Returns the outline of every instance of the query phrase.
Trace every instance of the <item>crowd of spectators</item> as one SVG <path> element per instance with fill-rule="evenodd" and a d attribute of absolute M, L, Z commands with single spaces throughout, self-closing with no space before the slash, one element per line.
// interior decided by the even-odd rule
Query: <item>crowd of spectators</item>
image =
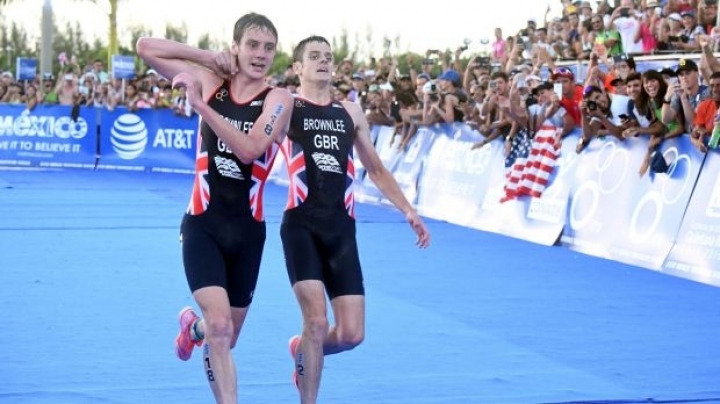
<path fill-rule="evenodd" d="M 620 141 L 633 137 L 648 138 L 648 151 L 643 161 L 637 163 L 638 175 L 664 168 L 654 160 L 658 146 L 666 139 L 688 134 L 697 148 L 705 153 L 716 119 L 717 106 L 720 102 L 720 63 L 712 53 L 720 34 L 715 25 L 717 14 L 716 0 L 602 0 L 595 3 L 562 0 L 562 16 L 550 19 L 548 13 L 542 23 L 531 19 L 512 36 L 505 37 L 498 27 L 488 52 L 470 55 L 464 45 L 452 52 L 428 50 L 422 61 L 407 60 L 410 70 L 400 72 L 397 58 L 388 57 L 366 66 L 357 66 L 350 59 L 338 62 L 334 89 L 336 98 L 361 103 L 371 124 L 395 126 L 395 147 L 404 148 L 421 127 L 441 123 L 464 122 L 484 136 L 472 148 L 481 149 L 497 138 L 504 138 L 508 169 L 519 151 L 542 147 L 535 134 L 552 127 L 552 146 L 558 151 L 565 136 L 578 129 L 582 135 L 575 152 L 582 153 L 594 137 L 614 136 Z M 661 69 L 642 70 L 636 61 L 641 55 L 666 55 L 667 64 Z M 293 88 L 297 82 L 289 68 L 285 75 L 272 83 Z M 586 73 L 580 78 L 569 66 L 580 60 Z"/>
<path fill-rule="evenodd" d="M 404 148 L 422 126 L 462 121 L 484 136 L 473 148 L 480 149 L 498 137 L 506 140 L 506 154 L 512 155 L 513 149 L 532 141 L 540 128 L 555 127 L 553 143 L 558 148 L 564 137 L 577 128 L 582 129 L 582 137 L 575 150 L 580 154 L 594 137 L 615 136 L 620 140 L 641 135 L 649 139 L 648 155 L 637 169 L 642 176 L 649 170 L 651 153 L 666 139 L 689 133 L 698 149 L 707 151 L 707 139 L 715 123 L 716 103 L 720 102 L 720 64 L 712 52 L 720 33 L 715 25 L 717 14 L 716 0 L 601 0 L 594 3 L 562 0 L 562 15 L 551 19 L 548 10 L 542 23 L 531 18 L 513 35 L 505 37 L 499 27 L 485 52 L 475 53 L 462 46 L 453 51 L 427 50 L 422 60 L 415 60 L 412 54 L 406 54 L 408 70 L 400 71 L 397 57 L 384 57 L 361 65 L 349 59 L 337 61 L 333 90 L 336 100 L 349 100 L 362 104 L 370 124 L 395 126 L 394 147 Z M 24 83 L 15 82 L 9 71 L 0 76 L 0 102 L 26 105 L 31 108 L 38 104 L 80 105 L 113 109 L 120 104 L 132 110 L 140 108 L 172 108 L 178 115 L 193 115 L 182 91 L 172 89 L 169 81 L 151 69 L 125 83 L 109 76 L 100 60 L 82 66 L 72 58 L 63 65 L 59 78 L 49 75 Z M 673 66 L 660 70 L 638 71 L 637 56 L 664 52 L 675 58 Z M 294 93 L 299 83 L 289 65 L 283 74 L 268 77 L 268 84 L 285 87 Z M 587 77 L 579 77 L 566 66 L 568 60 L 582 60 L 586 67 Z"/>
<path fill-rule="evenodd" d="M 142 108 L 170 108 L 178 115 L 190 117 L 194 112 L 186 100 L 184 89 L 173 89 L 170 81 L 150 69 L 139 75 L 133 80 L 125 80 L 113 79 L 105 69 L 104 62 L 98 59 L 87 65 L 79 63 L 73 56 L 67 60 L 60 55 L 61 69 L 58 78 L 51 74 L 46 74 L 33 80 L 16 81 L 13 74 L 8 71 L 0 73 L 0 103 L 19 105 L 26 105 L 31 111 L 38 105 L 57 105 L 105 108 L 112 110 L 121 105 L 132 111 Z"/>

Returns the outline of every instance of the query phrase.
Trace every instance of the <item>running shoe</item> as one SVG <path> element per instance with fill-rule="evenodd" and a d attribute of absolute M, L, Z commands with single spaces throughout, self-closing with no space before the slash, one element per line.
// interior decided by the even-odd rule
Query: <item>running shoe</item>
<path fill-rule="evenodd" d="M 196 346 L 202 346 L 202 340 L 198 341 L 193 341 L 191 334 L 191 328 L 199 318 L 195 313 L 191 307 L 185 307 L 180 311 L 179 318 L 179 323 L 180 329 L 175 341 L 175 351 L 178 358 L 184 361 L 189 360 L 195 347 Z"/>
<path fill-rule="evenodd" d="M 299 346 L 301 339 L 300 335 L 296 335 L 291 337 L 289 341 L 289 350 L 294 362 L 296 359 L 298 346 Z M 297 369 L 295 369 L 293 373 L 292 379 L 295 386 L 298 390 L 300 389 Z"/>

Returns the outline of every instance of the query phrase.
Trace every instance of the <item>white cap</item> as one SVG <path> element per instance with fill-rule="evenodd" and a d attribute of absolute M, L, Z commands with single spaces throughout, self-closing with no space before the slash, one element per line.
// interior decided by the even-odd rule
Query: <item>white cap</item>
<path fill-rule="evenodd" d="M 390 83 L 386 82 L 384 83 L 379 85 L 379 89 L 382 90 L 390 91 L 394 91 L 394 89 L 392 85 Z"/>

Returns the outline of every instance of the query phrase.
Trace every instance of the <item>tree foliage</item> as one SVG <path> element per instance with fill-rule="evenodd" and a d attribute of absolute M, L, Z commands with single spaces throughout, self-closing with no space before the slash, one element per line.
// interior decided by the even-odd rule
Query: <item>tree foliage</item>
<path fill-rule="evenodd" d="M 382 54 L 372 55 L 375 41 L 372 28 L 368 26 L 365 34 L 354 33 L 354 41 L 350 40 L 350 33 L 344 28 L 338 36 L 329 38 L 336 63 L 347 59 L 352 61 L 357 68 L 370 68 L 370 57 L 394 57 L 398 62 L 400 72 L 407 72 L 411 63 L 419 71 L 424 55 L 403 51 L 399 35 L 393 38 L 383 36 Z M 109 55 L 108 42 L 98 38 L 88 41 L 89 36 L 83 30 L 83 26 L 78 22 L 64 24 L 63 28 L 53 24 L 53 64 L 53 72 L 59 73 L 57 55 L 64 51 L 68 57 L 75 56 L 83 67 L 97 59 L 107 61 Z M 23 27 L 14 22 L 0 24 L 0 70 L 15 70 L 15 60 L 18 56 L 36 58 L 40 56 L 39 43 L 30 40 L 29 35 Z M 128 42 L 120 43 L 118 54 L 135 55 L 135 44 L 140 36 L 157 36 L 151 29 L 142 25 L 133 25 L 124 29 Z M 292 48 L 286 49 L 278 48 L 270 74 L 282 74 L 292 62 Z M 183 23 L 178 25 L 167 24 L 163 33 L 165 38 L 188 43 L 188 26 Z M 213 38 L 207 33 L 199 37 L 193 46 L 208 50 L 220 50 L 229 48 L 229 44 Z M 144 69 L 142 61 L 138 59 L 136 64 Z M 7 0 L 0 0 L 0 6 L 6 5 Z M 359 45 L 353 47 L 352 42 Z"/>

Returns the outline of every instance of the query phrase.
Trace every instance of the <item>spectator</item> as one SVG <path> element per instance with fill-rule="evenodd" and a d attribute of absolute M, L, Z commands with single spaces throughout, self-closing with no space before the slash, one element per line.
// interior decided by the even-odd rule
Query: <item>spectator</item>
<path fill-rule="evenodd" d="M 691 134 L 691 142 L 703 153 L 707 152 L 708 141 L 717 120 L 718 106 L 720 103 L 720 72 L 714 72 L 710 77 L 709 81 L 710 89 L 710 97 L 702 101 L 698 106 L 694 119 Z"/>

